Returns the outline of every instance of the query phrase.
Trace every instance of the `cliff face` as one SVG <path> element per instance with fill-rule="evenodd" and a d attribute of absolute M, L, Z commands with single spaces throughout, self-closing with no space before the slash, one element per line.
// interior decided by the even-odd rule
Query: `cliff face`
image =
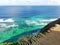
<path fill-rule="evenodd" d="M 50 28 L 55 26 L 55 24 L 60 24 L 60 18 L 56 20 L 52 22 L 51 22 L 43 28 L 41 30 L 42 33 L 47 32 Z"/>

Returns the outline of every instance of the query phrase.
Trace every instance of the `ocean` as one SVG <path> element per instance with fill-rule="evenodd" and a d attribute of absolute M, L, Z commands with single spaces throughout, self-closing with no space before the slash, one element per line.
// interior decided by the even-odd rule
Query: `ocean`
<path fill-rule="evenodd" d="M 24 36 L 28 35 L 32 34 L 30 35 L 35 34 L 36 34 L 41 31 L 42 28 L 52 21 L 57 20 L 59 17 L 60 19 L 60 6 L 0 6 L 0 43 L 5 42 L 12 42 L 16 41 L 21 38 L 22 38 L 22 36 L 26 35 Z"/>

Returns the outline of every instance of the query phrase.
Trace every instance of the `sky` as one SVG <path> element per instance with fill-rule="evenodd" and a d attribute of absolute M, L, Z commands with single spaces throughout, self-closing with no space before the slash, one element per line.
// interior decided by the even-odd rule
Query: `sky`
<path fill-rule="evenodd" d="M 0 0 L 0 5 L 60 5 L 60 0 Z"/>

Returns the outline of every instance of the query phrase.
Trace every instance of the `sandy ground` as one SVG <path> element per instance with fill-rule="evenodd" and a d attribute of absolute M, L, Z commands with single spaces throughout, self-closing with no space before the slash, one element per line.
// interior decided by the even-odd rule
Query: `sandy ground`
<path fill-rule="evenodd" d="M 48 31 L 51 33 L 47 33 L 42 37 L 38 39 L 34 42 L 33 43 L 32 45 L 60 45 L 60 25 L 56 24 L 56 26 L 49 29 L 53 31 Z"/>

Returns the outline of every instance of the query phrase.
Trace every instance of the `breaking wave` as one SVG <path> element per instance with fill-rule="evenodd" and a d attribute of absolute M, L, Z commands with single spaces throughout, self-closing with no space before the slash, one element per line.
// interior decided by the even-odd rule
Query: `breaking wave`
<path fill-rule="evenodd" d="M 48 23 L 52 21 L 57 20 L 57 18 L 53 19 L 44 19 L 32 20 L 25 20 L 26 24 L 29 25 L 33 24 L 38 25 L 47 25 Z"/>

